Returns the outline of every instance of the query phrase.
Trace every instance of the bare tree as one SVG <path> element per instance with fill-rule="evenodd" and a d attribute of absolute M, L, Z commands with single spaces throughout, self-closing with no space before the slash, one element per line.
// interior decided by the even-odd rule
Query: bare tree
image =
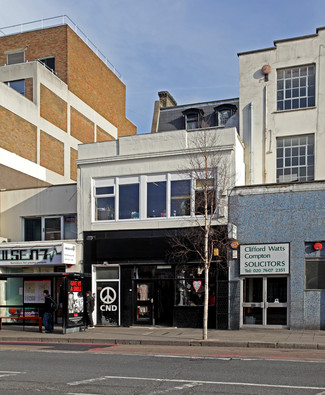
<path fill-rule="evenodd" d="M 187 143 L 184 165 L 180 171 L 188 173 L 192 178 L 195 192 L 195 199 L 191 209 L 192 213 L 192 227 L 175 232 L 171 238 L 172 252 L 172 257 L 180 262 L 187 262 L 195 257 L 199 258 L 198 268 L 202 267 L 204 271 L 204 302 L 203 325 L 203 338 L 205 341 L 208 337 L 209 278 L 211 262 L 217 261 L 217 266 L 221 260 L 226 261 L 228 240 L 226 231 L 227 205 L 227 194 L 233 181 L 231 163 L 229 152 L 220 142 L 221 138 L 216 129 L 205 129 L 194 132 L 188 132 Z"/>

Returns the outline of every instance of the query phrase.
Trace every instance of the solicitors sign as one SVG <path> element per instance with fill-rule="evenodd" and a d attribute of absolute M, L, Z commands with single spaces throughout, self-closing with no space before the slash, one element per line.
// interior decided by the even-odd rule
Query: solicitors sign
<path fill-rule="evenodd" d="M 266 244 L 244 245 L 240 245 L 240 275 L 269 275 L 267 274 L 278 275 L 289 274 L 289 243 L 282 243 L 278 244 Z"/>
<path fill-rule="evenodd" d="M 36 247 L 24 248 L 19 247 L 15 248 L 0 248 L 0 266 L 19 266 L 42 265 L 49 265 L 76 264 L 76 246 L 73 244 L 62 243 L 61 245 Z"/>

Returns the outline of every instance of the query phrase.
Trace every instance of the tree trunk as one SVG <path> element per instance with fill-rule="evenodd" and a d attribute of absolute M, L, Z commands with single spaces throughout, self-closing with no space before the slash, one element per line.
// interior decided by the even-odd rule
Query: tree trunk
<path fill-rule="evenodd" d="M 205 260 L 204 265 L 205 280 L 204 293 L 204 305 L 203 326 L 203 340 L 207 340 L 208 336 L 208 312 L 209 290 L 209 261 L 208 250 L 209 234 L 209 230 L 207 226 L 206 225 L 205 234 L 205 252 L 204 256 Z"/>

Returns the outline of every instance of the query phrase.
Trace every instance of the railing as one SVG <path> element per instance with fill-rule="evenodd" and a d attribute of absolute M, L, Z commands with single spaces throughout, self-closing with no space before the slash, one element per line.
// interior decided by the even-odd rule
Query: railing
<path fill-rule="evenodd" d="M 0 35 L 5 36 L 15 34 L 52 27 L 64 25 L 68 25 L 73 30 L 106 65 L 108 67 L 121 79 L 121 75 L 115 67 L 86 35 L 82 31 L 66 14 L 61 16 L 53 17 L 15 25 L 4 27 L 0 27 Z"/>

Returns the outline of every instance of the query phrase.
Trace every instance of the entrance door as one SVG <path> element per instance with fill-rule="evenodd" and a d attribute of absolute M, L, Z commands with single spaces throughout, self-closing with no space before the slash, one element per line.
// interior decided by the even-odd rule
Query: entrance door
<path fill-rule="evenodd" d="M 251 277 L 243 279 L 243 300 L 242 307 L 243 325 L 250 325 L 273 326 L 279 326 L 284 327 L 288 326 L 288 313 L 287 309 L 288 289 L 288 277 Z"/>
<path fill-rule="evenodd" d="M 155 324 L 154 319 L 154 285 L 153 281 L 138 281 L 136 284 L 136 317 L 135 322 L 138 324 L 146 324 L 150 325 Z"/>

